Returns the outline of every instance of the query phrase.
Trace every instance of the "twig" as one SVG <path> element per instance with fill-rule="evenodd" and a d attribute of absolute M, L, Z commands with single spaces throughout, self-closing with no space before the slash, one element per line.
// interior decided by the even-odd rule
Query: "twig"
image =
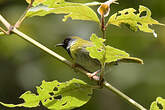
<path fill-rule="evenodd" d="M 58 60 L 62 62 L 71 67 L 73 67 L 73 64 L 66 59 L 59 55 L 53 51 L 49 49 L 43 45 L 36 41 L 20 31 L 14 27 L 12 30 L 12 32 L 13 32 L 30 43 L 44 51 Z M 120 97 L 122 98 L 130 104 L 137 108 L 137 109 L 142 110 L 148 110 L 146 109 L 142 106 L 136 102 L 132 99 L 130 98 L 126 95 L 121 92 L 117 89 L 111 85 L 106 81 L 104 81 L 103 84 L 103 86 L 110 90 L 116 94 Z M 10 28 L 10 24 L 0 15 L 0 20 L 7 28 L 8 29 Z M 84 74 L 88 76 L 91 74 L 81 68 L 77 67 L 74 68 L 74 69 L 79 71 Z M 99 79 L 96 75 L 95 77 L 94 75 L 93 80 L 98 81 Z"/>
<path fill-rule="evenodd" d="M 26 18 L 26 14 L 30 8 L 31 8 L 34 1 L 35 0 L 31 0 L 31 2 L 28 6 L 26 10 L 25 10 L 23 14 L 18 20 L 14 26 L 14 27 L 19 28 L 21 24 L 24 20 Z"/>
<path fill-rule="evenodd" d="M 105 24 L 105 20 L 104 15 L 101 15 L 101 30 L 103 35 L 102 36 L 103 39 L 105 39 L 105 31 L 106 29 Z"/>
<path fill-rule="evenodd" d="M 2 30 L 1 34 L 3 35 L 4 34 L 8 34 L 8 32 L 1 27 L 0 28 L 1 32 Z"/>

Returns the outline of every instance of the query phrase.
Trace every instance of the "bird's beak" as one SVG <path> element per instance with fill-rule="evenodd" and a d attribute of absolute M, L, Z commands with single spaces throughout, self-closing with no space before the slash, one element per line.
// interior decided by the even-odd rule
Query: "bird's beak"
<path fill-rule="evenodd" d="M 60 46 L 64 46 L 64 44 L 62 43 L 58 44 L 56 44 L 56 47 Z"/>

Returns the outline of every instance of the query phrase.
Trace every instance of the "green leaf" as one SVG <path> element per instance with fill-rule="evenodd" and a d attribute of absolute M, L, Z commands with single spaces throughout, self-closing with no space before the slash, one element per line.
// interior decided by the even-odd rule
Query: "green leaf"
<path fill-rule="evenodd" d="M 43 81 L 41 86 L 37 87 L 37 91 L 38 95 L 36 95 L 32 93 L 29 91 L 23 94 L 20 98 L 24 99 L 25 103 L 16 105 L 12 104 L 5 104 L 1 102 L 0 103 L 1 104 L 8 107 L 22 107 L 20 106 L 27 107 L 34 107 L 39 106 L 39 102 L 40 102 L 46 107 L 49 109 L 63 110 L 76 108 L 81 106 L 88 102 L 91 97 L 92 91 L 93 93 L 91 86 L 90 86 L 86 83 L 80 80 L 76 79 L 72 79 L 72 80 L 62 83 L 59 82 L 55 80 L 56 81 L 49 82 Z"/>
<path fill-rule="evenodd" d="M 5 33 L 4 32 L 0 32 L 0 35 L 5 35 Z"/>
<path fill-rule="evenodd" d="M 114 62 L 120 59 L 127 58 L 129 57 L 129 54 L 124 51 L 114 48 L 110 46 L 106 46 L 106 61 L 105 62 L 107 63 Z"/>
<path fill-rule="evenodd" d="M 72 18 L 74 20 L 85 20 L 94 21 L 99 23 L 100 22 L 98 17 L 94 11 L 89 7 L 86 5 L 97 5 L 97 3 L 91 2 L 93 3 L 84 4 L 76 3 L 64 2 L 58 3 L 58 4 L 54 2 L 50 2 L 50 0 L 49 0 L 46 2 L 41 3 L 44 5 L 38 5 L 29 9 L 26 15 L 26 17 L 40 16 L 44 16 L 51 13 L 60 14 L 66 14 L 63 20 L 64 21 L 65 21 L 69 18 Z"/>
<path fill-rule="evenodd" d="M 145 64 L 142 62 L 144 61 L 140 59 L 135 57 L 130 57 L 130 56 L 126 58 L 123 58 L 117 61 L 119 62 L 132 63 Z"/>
<path fill-rule="evenodd" d="M 63 0 L 34 0 L 33 4 L 31 5 L 36 6 L 41 4 L 46 5 L 50 5 L 48 6 L 59 3 L 63 3 L 65 1 Z M 30 4 L 31 2 L 31 0 L 26 0 L 26 2 Z"/>
<path fill-rule="evenodd" d="M 161 98 L 162 97 L 157 97 L 156 101 L 152 102 L 151 107 L 150 105 L 150 110 L 165 110 L 165 99 Z"/>
<path fill-rule="evenodd" d="M 160 25 L 164 25 L 155 20 L 151 18 L 151 11 L 147 8 L 143 6 L 141 6 L 140 4 L 139 9 L 137 12 L 136 10 L 132 8 L 126 9 L 123 10 L 118 12 L 111 16 L 107 24 L 107 25 L 112 24 L 118 26 L 123 23 L 129 25 L 131 30 L 136 31 L 139 29 L 139 30 L 144 32 L 153 33 L 156 38 L 157 36 L 153 29 L 152 29 L 148 26 L 154 24 Z"/>
<path fill-rule="evenodd" d="M 105 39 L 100 38 L 95 35 L 97 34 L 92 34 L 92 37 L 91 35 L 90 40 L 98 47 L 104 47 L 104 45 Z"/>
<path fill-rule="evenodd" d="M 34 94 L 29 91 L 26 92 L 19 97 L 22 99 L 24 99 L 25 102 L 21 104 L 13 105 L 15 104 L 7 104 L 0 102 L 0 104 L 1 104 L 7 107 L 27 107 L 32 108 L 30 107 L 35 107 L 39 106 L 39 102 L 40 102 L 39 96 L 38 96 Z"/>
<path fill-rule="evenodd" d="M 92 47 L 88 47 L 86 48 L 89 53 L 90 57 L 98 60 L 102 63 L 110 63 L 117 62 L 136 63 L 143 64 L 143 61 L 141 59 L 133 57 L 130 57 L 130 55 L 124 51 L 114 48 L 108 45 L 106 46 L 104 45 L 105 39 L 99 38 L 94 34 L 93 33 L 90 39 L 93 43 L 94 45 Z"/>
<path fill-rule="evenodd" d="M 87 6 L 83 5 L 79 6 L 67 6 L 56 8 L 55 11 L 56 14 L 69 14 L 65 16 L 63 20 L 64 21 L 66 21 L 70 16 L 72 19 L 83 20 L 87 20 L 94 21 L 99 23 L 99 20 L 96 14 L 92 9 Z"/>
<path fill-rule="evenodd" d="M 119 62 L 134 63 L 144 64 L 143 63 L 143 61 L 141 59 L 133 57 L 130 57 L 130 55 L 124 51 L 117 49 L 108 45 L 106 47 L 106 58 L 105 56 L 106 60 L 105 61 L 106 63 L 117 62 L 115 61 Z"/>
<path fill-rule="evenodd" d="M 90 52 L 89 53 L 90 57 L 97 59 L 102 63 L 104 63 L 104 61 L 103 60 L 105 59 L 103 59 L 105 54 L 105 48 L 104 50 L 105 46 L 103 42 L 105 41 L 105 39 L 99 38 L 95 35 L 97 34 L 92 34 L 91 38 L 89 39 L 93 42 L 94 46 L 90 47 L 87 47 L 86 50 Z"/>
<path fill-rule="evenodd" d="M 32 4 L 34 7 L 41 4 L 51 7 L 53 7 L 57 4 L 68 3 L 72 3 L 70 2 L 65 2 L 65 0 L 34 0 L 33 4 Z M 76 4 L 80 4 L 88 6 L 92 6 L 99 5 L 102 3 L 100 2 L 90 2 L 88 3 L 73 3 Z M 26 0 L 26 2 L 30 4 L 31 2 L 31 0 Z"/>

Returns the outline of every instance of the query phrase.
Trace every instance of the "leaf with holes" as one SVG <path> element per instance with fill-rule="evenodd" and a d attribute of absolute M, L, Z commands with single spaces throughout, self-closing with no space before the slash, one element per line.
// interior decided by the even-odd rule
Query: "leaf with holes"
<path fill-rule="evenodd" d="M 157 97 L 156 101 L 152 102 L 151 107 L 150 105 L 150 110 L 165 110 L 165 99 L 161 98 L 162 97 Z"/>
<path fill-rule="evenodd" d="M 104 62 L 105 48 L 104 50 L 105 46 L 103 42 L 106 40 L 101 38 L 100 38 L 95 35 L 97 34 L 92 34 L 92 37 L 91 35 L 90 39 L 93 43 L 94 45 L 90 47 L 87 47 L 86 49 L 89 53 L 90 57 L 94 58 L 98 60 L 103 64 Z"/>
<path fill-rule="evenodd" d="M 27 107 L 32 108 L 30 107 L 35 107 L 39 106 L 40 99 L 39 96 L 38 96 L 34 94 L 29 91 L 26 92 L 19 97 L 25 101 L 25 102 L 21 104 L 13 105 L 15 104 L 7 104 L 0 102 L 0 104 L 1 104 L 7 107 Z"/>
<path fill-rule="evenodd" d="M 40 4 L 44 4 L 42 5 L 38 5 L 34 7 L 30 8 L 26 14 L 26 17 L 40 16 L 44 16 L 51 13 L 60 14 L 66 14 L 63 20 L 64 21 L 65 21 L 69 18 L 72 18 L 74 20 L 85 20 L 94 21 L 98 23 L 100 22 L 98 17 L 94 11 L 89 7 L 88 8 L 88 4 L 90 6 L 99 4 L 97 1 L 95 4 L 95 2 L 83 4 L 79 3 L 62 2 L 58 3 L 52 2 L 47 2 L 50 0 L 47 0 L 44 2 Z"/>
<path fill-rule="evenodd" d="M 108 45 L 106 47 L 106 57 L 104 58 L 106 58 L 105 62 L 107 63 L 116 62 L 121 62 L 132 63 L 136 63 L 143 64 L 143 61 L 141 59 L 133 57 L 130 57 L 130 55 L 124 51 L 117 49 Z"/>
<path fill-rule="evenodd" d="M 51 5 L 59 3 L 63 3 L 65 1 L 63 0 L 34 0 L 33 4 L 31 5 L 36 6 L 41 4 L 46 5 Z M 26 0 L 26 2 L 30 4 L 31 2 L 31 0 Z"/>
<path fill-rule="evenodd" d="M 39 102 L 40 102 L 46 107 L 49 109 L 63 110 L 76 108 L 81 106 L 88 102 L 93 92 L 91 86 L 81 80 L 76 79 L 72 79 L 72 80 L 62 83 L 55 81 L 49 82 L 43 81 L 41 86 L 37 87 L 37 91 L 38 95 L 36 95 L 32 93 L 29 91 L 23 94 L 20 98 L 23 98 L 25 102 L 22 104 L 15 105 L 13 104 L 7 104 L 0 102 L 0 104 L 1 104 L 8 107 L 35 107 L 39 106 Z"/>
<path fill-rule="evenodd" d="M 34 0 L 33 4 L 32 4 L 34 7 L 38 5 L 42 5 L 40 4 L 50 7 L 55 7 L 59 4 L 63 4 L 68 3 L 66 4 L 71 4 L 71 2 L 65 2 L 65 0 Z M 100 2 L 90 2 L 88 3 L 73 3 L 76 5 L 80 4 L 88 6 L 92 6 L 99 5 L 102 3 Z M 26 1 L 29 5 L 31 2 L 31 0 L 26 0 Z"/>
<path fill-rule="evenodd" d="M 108 45 L 106 46 L 104 45 L 105 39 L 99 38 L 94 34 L 93 33 L 90 39 L 93 43 L 93 46 L 89 47 L 86 48 L 86 49 L 89 53 L 90 57 L 98 60 L 102 63 L 104 64 L 105 63 L 122 62 L 131 63 L 136 63 L 143 64 L 143 61 L 141 59 L 133 57 L 130 57 L 130 55 L 124 51 L 114 48 Z M 105 60 L 104 58 L 105 55 Z"/>
<path fill-rule="evenodd" d="M 158 35 L 154 32 L 155 31 L 148 26 L 154 24 L 160 25 L 164 25 L 155 20 L 151 18 L 151 11 L 147 8 L 143 6 L 140 5 L 139 8 L 139 13 L 134 9 L 133 8 L 125 9 L 116 13 L 110 17 L 109 21 L 108 21 L 107 25 L 112 24 L 118 26 L 123 23 L 129 25 L 130 29 L 136 31 L 139 29 L 139 30 L 144 32 L 153 33 L 156 38 L 157 36 Z"/>

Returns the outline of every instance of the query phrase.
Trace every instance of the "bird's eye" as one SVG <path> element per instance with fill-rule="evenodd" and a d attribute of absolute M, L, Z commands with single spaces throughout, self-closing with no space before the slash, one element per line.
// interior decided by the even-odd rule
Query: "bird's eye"
<path fill-rule="evenodd" d="M 64 44 L 68 44 L 71 39 L 72 38 L 67 38 L 64 40 Z"/>

